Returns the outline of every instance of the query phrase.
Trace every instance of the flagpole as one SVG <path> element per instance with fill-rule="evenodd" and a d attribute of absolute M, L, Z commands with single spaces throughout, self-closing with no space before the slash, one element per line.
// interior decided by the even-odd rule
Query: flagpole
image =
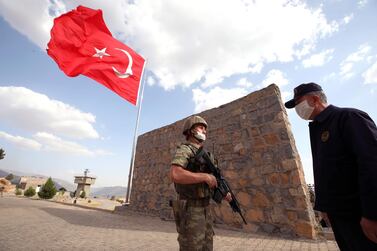
<path fill-rule="evenodd" d="M 130 196 L 132 187 L 132 183 L 134 167 L 135 157 L 136 153 L 137 137 L 137 133 L 138 129 L 142 103 L 144 90 L 145 82 L 144 70 L 145 70 L 147 62 L 147 60 L 145 60 L 144 66 L 142 71 L 141 84 L 141 94 L 140 91 L 140 87 L 139 89 L 139 93 L 138 97 L 140 97 L 137 101 L 138 105 L 138 109 L 134 134 L 133 144 L 131 158 L 130 168 L 129 172 L 127 189 L 126 198 L 125 204 L 128 205 L 130 204 Z"/>

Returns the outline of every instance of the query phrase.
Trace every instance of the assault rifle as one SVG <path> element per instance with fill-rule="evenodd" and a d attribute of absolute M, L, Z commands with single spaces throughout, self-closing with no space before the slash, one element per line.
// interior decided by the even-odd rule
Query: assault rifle
<path fill-rule="evenodd" d="M 219 168 L 215 166 L 215 165 L 210 158 L 207 152 L 201 147 L 198 151 L 195 157 L 199 162 L 201 158 L 205 161 L 207 167 L 212 175 L 214 175 L 217 181 L 218 186 L 215 188 L 214 193 L 212 198 L 215 202 L 219 204 L 221 203 L 223 198 L 229 193 L 231 194 L 232 199 L 229 203 L 229 204 L 234 212 L 239 213 L 244 223 L 247 224 L 246 220 L 242 214 L 239 203 L 236 198 L 224 177 L 222 176 Z"/>

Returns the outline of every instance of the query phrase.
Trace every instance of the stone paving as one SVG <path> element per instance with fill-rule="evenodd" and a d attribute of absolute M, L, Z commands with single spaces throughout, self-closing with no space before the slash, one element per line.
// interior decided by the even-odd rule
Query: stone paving
<path fill-rule="evenodd" d="M 2 197 L 0 201 L 0 250 L 78 250 L 136 250 L 140 251 L 149 250 L 178 250 L 177 238 L 174 222 L 163 221 L 158 218 L 142 216 L 131 212 L 121 215 L 45 201 L 13 197 Z M 332 251 L 339 250 L 335 242 L 323 240 L 319 241 L 287 239 L 264 235 L 250 234 L 220 229 L 215 229 L 216 234 L 214 242 L 214 250 L 226 250 L 243 251 L 249 250 L 264 251 L 287 250 L 306 251 L 304 250 Z"/>

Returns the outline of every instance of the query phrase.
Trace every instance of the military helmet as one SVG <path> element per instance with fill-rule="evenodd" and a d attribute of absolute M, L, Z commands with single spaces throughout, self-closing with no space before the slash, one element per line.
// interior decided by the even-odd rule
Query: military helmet
<path fill-rule="evenodd" d="M 208 125 L 207 123 L 202 117 L 198 116 L 192 116 L 188 118 L 187 118 L 184 123 L 183 130 L 183 135 L 186 135 L 189 130 L 195 125 L 198 124 L 203 124 L 207 129 Z"/>

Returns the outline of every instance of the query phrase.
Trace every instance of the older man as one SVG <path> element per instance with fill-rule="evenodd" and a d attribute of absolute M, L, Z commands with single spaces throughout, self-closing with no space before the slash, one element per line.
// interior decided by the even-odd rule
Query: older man
<path fill-rule="evenodd" d="M 322 212 L 324 218 L 329 220 L 340 250 L 356 250 L 360 251 L 377 250 L 377 129 L 375 124 L 366 112 L 351 108 L 341 108 L 327 104 L 327 98 L 321 87 L 315 83 L 306 83 L 298 86 L 294 89 L 294 98 L 285 103 L 286 109 L 294 108 L 299 116 L 305 120 L 311 120 L 309 126 L 313 163 L 316 199 L 314 209 Z"/>

